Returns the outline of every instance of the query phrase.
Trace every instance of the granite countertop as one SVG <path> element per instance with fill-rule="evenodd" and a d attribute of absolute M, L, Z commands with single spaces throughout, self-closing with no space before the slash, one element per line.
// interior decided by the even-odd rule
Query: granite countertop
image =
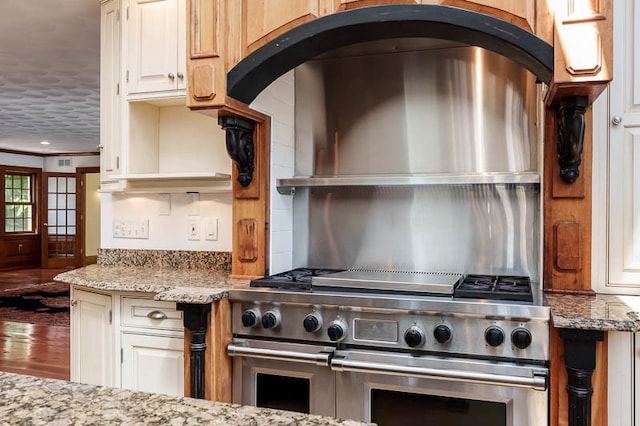
<path fill-rule="evenodd" d="M 222 403 L 196 399 L 97 386 L 9 373 L 0 372 L 0 425 L 22 424 L 37 425 L 73 425 L 96 424 L 139 425 L 183 425 L 187 424 L 228 425 L 294 425 L 299 426 L 330 425 L 358 426 L 366 423 L 349 420 L 344 420 L 284 411 Z"/>
<path fill-rule="evenodd" d="M 59 274 L 53 279 L 71 284 L 102 290 L 156 293 L 154 299 L 181 303 L 206 304 L 228 297 L 228 290 L 232 288 L 240 288 L 249 286 L 249 281 L 228 278 L 228 273 L 208 270 L 136 267 L 128 266 L 108 266 L 91 265 Z"/>
<path fill-rule="evenodd" d="M 110 291 L 125 291 L 155 293 L 154 299 L 179 303 L 206 304 L 228 297 L 228 289 L 249 287 L 249 280 L 228 279 L 228 273 L 204 269 L 155 268 L 132 266 L 108 266 L 90 265 L 85 267 L 62 273 L 56 276 L 55 280 L 91 288 Z M 546 293 L 545 304 L 550 307 L 553 327 L 589 330 L 614 331 L 626 331 L 631 332 L 640 331 L 640 296 L 597 294 L 595 296 Z"/>
<path fill-rule="evenodd" d="M 612 331 L 622 331 L 633 332 L 640 331 L 640 296 L 634 296 L 599 294 L 594 296 L 561 294 L 549 294 L 545 294 L 545 304 L 550 307 L 552 324 L 557 328 L 565 328 L 587 330 Z"/>

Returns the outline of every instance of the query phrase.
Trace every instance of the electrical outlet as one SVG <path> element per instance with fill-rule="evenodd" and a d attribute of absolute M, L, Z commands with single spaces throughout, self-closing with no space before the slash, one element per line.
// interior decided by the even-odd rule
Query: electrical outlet
<path fill-rule="evenodd" d="M 187 236 L 189 241 L 190 240 L 196 241 L 200 240 L 200 222 L 195 220 L 192 220 L 188 222 Z"/>
<path fill-rule="evenodd" d="M 216 217 L 212 218 L 208 218 L 205 225 L 205 240 L 213 241 L 217 241 L 218 239 L 218 219 L 219 218 Z"/>
<path fill-rule="evenodd" d="M 125 226 L 124 221 L 120 220 L 113 220 L 112 225 L 112 234 L 113 238 L 125 238 Z"/>
<path fill-rule="evenodd" d="M 113 220 L 113 238 L 136 239 L 149 239 L 149 229 L 148 220 Z"/>

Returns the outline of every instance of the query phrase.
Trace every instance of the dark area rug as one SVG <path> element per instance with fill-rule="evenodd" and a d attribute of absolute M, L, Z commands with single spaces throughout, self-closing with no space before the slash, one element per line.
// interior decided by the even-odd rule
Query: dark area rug
<path fill-rule="evenodd" d="M 0 321 L 12 321 L 59 326 L 69 326 L 70 318 L 69 314 L 70 306 L 69 285 L 64 283 L 55 282 L 51 282 L 18 289 L 13 289 L 0 292 Z"/>

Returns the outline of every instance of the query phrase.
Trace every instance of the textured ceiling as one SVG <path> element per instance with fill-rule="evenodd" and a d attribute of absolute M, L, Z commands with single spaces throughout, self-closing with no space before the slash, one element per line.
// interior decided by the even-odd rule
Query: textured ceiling
<path fill-rule="evenodd" d="M 0 148 L 41 153 L 93 152 L 99 143 L 99 87 L 100 7 L 97 0 L 0 0 Z M 45 139 L 51 144 L 45 147 L 39 143 Z"/>

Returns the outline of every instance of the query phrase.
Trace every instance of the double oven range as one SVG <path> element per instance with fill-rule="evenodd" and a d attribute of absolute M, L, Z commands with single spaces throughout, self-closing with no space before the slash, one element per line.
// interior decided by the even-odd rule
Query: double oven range
<path fill-rule="evenodd" d="M 234 402 L 374 422 L 380 425 L 418 425 L 427 423 L 433 425 L 546 425 L 548 421 L 549 310 L 541 304 L 538 286 L 525 277 L 355 270 L 298 269 L 252 281 L 250 290 L 231 290 L 233 339 L 227 350 L 234 359 Z"/>

